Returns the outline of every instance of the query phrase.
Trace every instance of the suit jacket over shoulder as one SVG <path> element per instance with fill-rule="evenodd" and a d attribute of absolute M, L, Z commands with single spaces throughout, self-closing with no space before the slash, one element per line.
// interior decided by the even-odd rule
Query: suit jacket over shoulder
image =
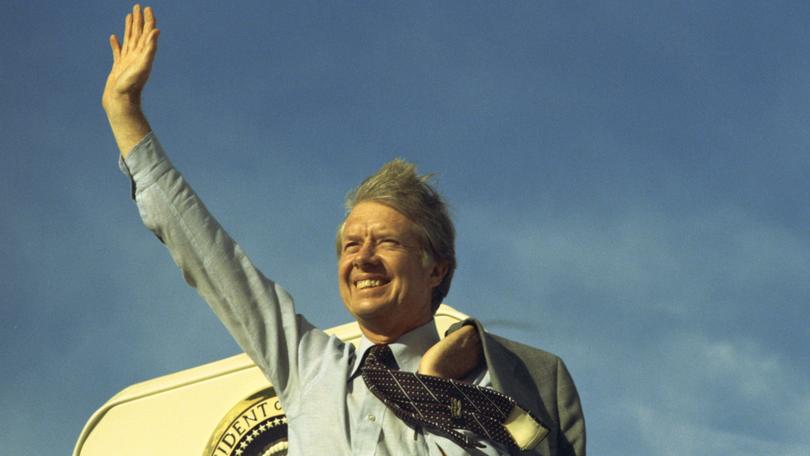
<path fill-rule="evenodd" d="M 552 353 L 501 337 L 487 333 L 477 320 L 469 319 L 452 325 L 448 332 L 452 332 L 464 325 L 471 324 L 475 326 L 481 339 L 486 363 L 489 370 L 493 389 L 508 395 L 534 414 L 550 432 L 534 449 L 525 451 L 513 450 L 514 455 L 571 456 L 586 456 L 586 437 L 584 417 L 576 387 L 563 361 Z"/>

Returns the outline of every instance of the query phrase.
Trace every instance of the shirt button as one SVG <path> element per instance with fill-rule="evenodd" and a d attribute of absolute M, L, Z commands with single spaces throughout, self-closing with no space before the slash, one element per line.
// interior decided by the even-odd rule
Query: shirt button
<path fill-rule="evenodd" d="M 371 422 L 375 422 L 376 421 L 376 417 L 372 414 L 370 414 L 367 416 L 367 420 Z"/>

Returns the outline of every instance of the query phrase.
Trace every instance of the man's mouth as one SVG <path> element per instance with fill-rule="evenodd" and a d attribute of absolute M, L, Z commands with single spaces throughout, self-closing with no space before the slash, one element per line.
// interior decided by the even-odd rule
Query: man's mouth
<path fill-rule="evenodd" d="M 378 287 L 386 283 L 388 283 L 380 279 L 364 279 L 355 282 L 356 288 L 361 290 L 371 288 Z"/>

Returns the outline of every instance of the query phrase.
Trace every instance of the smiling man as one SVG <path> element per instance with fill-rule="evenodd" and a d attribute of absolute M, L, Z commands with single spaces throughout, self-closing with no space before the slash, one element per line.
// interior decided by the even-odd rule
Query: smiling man
<path fill-rule="evenodd" d="M 438 195 L 424 182 L 418 179 L 413 166 L 401 160 L 396 160 L 389 163 L 352 193 L 347 200 L 349 214 L 339 230 L 337 241 L 339 261 L 338 268 L 340 294 L 347 308 L 363 329 L 364 335 L 375 343 L 391 343 L 412 329 L 430 322 L 436 309 L 447 292 L 455 265 L 452 241 L 454 236 L 452 224 Z M 433 246 L 427 233 L 432 228 L 433 239 L 447 239 L 443 253 Z M 422 209 L 431 205 L 440 209 L 436 213 Z"/>
<path fill-rule="evenodd" d="M 123 45 L 111 35 L 113 64 L 101 100 L 121 154 L 120 169 L 132 179 L 133 195 L 145 225 L 165 243 L 187 282 L 198 291 L 244 350 L 274 385 L 289 420 L 289 454 L 323 455 L 500 455 L 504 454 L 585 455 L 584 422 L 576 389 L 561 359 L 551 354 L 487 334 L 474 319 L 459 326 L 441 340 L 432 318 L 449 289 L 455 267 L 454 228 L 442 198 L 411 164 L 398 159 L 388 163 L 354 190 L 346 201 L 347 215 L 337 233 L 339 295 L 363 332 L 359 348 L 323 333 L 295 311 L 292 296 L 261 273 L 212 216 L 165 154 L 141 110 L 141 94 L 151 70 L 159 34 L 152 11 L 135 6 L 126 19 Z"/>

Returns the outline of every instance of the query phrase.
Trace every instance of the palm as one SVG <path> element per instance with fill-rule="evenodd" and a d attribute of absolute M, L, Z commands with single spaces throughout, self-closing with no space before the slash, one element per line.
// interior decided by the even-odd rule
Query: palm
<path fill-rule="evenodd" d="M 131 53 L 112 67 L 110 75 L 112 85 L 111 89 L 118 94 L 123 94 L 140 91 L 144 86 L 151 70 L 151 60 L 142 54 Z"/>

